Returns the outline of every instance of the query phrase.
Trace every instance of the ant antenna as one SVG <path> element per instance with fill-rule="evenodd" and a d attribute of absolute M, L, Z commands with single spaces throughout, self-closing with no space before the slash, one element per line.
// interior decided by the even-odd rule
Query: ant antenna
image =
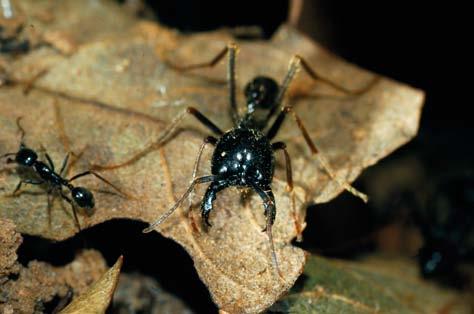
<path fill-rule="evenodd" d="M 150 226 L 146 228 L 141 232 L 145 233 L 148 233 L 154 230 L 155 227 L 159 225 L 174 212 L 191 193 L 194 189 L 195 185 L 203 183 L 211 182 L 216 180 L 217 176 L 213 175 L 208 175 L 210 176 L 205 176 L 197 178 L 194 180 L 192 182 L 185 193 L 180 197 L 173 207 L 159 217 L 157 220 L 150 224 Z"/>

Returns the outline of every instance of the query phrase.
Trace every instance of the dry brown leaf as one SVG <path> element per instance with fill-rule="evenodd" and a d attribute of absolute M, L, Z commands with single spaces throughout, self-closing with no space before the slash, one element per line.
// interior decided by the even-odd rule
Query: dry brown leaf
<path fill-rule="evenodd" d="M 43 144 L 58 165 L 66 153 L 56 126 L 53 103 L 58 103 L 72 150 L 77 153 L 86 147 L 83 157 L 72 170 L 71 174 L 88 169 L 88 163 L 105 164 L 121 162 L 153 141 L 176 114 L 189 105 L 195 106 L 222 128 L 229 128 L 227 89 L 220 82 L 226 78 L 225 65 L 221 64 L 214 69 L 187 74 L 178 73 L 168 67 L 163 58 L 184 64 L 190 64 L 210 59 L 232 39 L 227 33 L 217 32 L 183 37 L 154 23 L 137 21 L 132 27 L 116 36 L 82 38 L 77 52 L 68 58 L 51 49 L 42 49 L 10 61 L 6 69 L 12 81 L 27 81 L 46 69 L 47 73 L 36 81 L 30 94 L 24 96 L 21 84 L 0 89 L 0 152 L 16 151 L 19 147 L 15 119 L 21 115 L 27 132 L 26 143 L 35 150 Z M 191 255 L 201 278 L 209 288 L 215 303 L 227 312 L 259 312 L 269 306 L 291 287 L 303 269 L 305 253 L 288 243 L 300 232 L 297 220 L 304 227 L 304 204 L 311 201 L 324 202 L 339 194 L 343 189 L 326 175 L 315 158 L 311 156 L 296 125 L 288 120 L 277 139 L 287 141 L 292 156 L 295 180 L 294 207 L 291 196 L 287 193 L 283 166 L 279 163 L 273 185 L 278 207 L 274 233 L 280 267 L 285 276 L 284 281 L 278 278 L 272 268 L 267 236 L 260 231 L 264 225 L 263 206 L 256 195 L 243 204 L 236 189 L 229 189 L 219 194 L 211 220 L 214 226 L 208 232 L 199 231 L 181 208 L 158 229 L 160 233 L 180 243 Z M 423 97 L 422 92 L 384 78 L 377 81 L 370 91 L 360 96 L 308 97 L 303 94 L 335 94 L 333 90 L 312 82 L 301 73 L 289 91 L 295 97 L 289 99 L 302 118 L 312 136 L 331 163 L 339 178 L 351 181 L 366 167 L 374 163 L 416 135 Z M 189 117 L 166 145 L 130 166 L 104 173 L 107 178 L 137 197 L 139 201 L 96 191 L 107 187 L 91 178 L 81 179 L 78 184 L 93 188 L 97 199 L 97 212 L 90 218 L 81 216 L 81 225 L 87 227 L 115 218 L 128 218 L 151 222 L 167 210 L 188 186 L 197 149 L 207 132 Z M 270 42 L 239 42 L 240 50 L 237 66 L 239 92 L 255 74 L 264 74 L 282 80 L 293 53 L 303 55 L 322 75 L 348 88 L 361 88 L 374 81 L 375 76 L 337 58 L 289 27 L 282 27 Z M 54 206 L 49 226 L 44 190 L 29 186 L 18 198 L 0 198 L 0 216 L 12 218 L 22 232 L 59 240 L 67 238 L 77 232 L 69 207 Z M 7 191 L 13 191 L 18 178 L 14 170 L 0 173 L 0 180 Z M 209 173 L 209 160 L 211 152 L 207 151 L 203 158 L 201 174 Z M 98 19 L 87 26 L 100 32 L 102 20 Z M 49 25 L 54 29 L 56 21 L 68 22 L 57 15 Z M 78 7 L 74 21 L 87 14 Z M 199 188 L 195 198 L 196 203 L 203 190 Z M 71 27 L 72 34 L 81 31 Z"/>
<path fill-rule="evenodd" d="M 84 293 L 75 299 L 65 308 L 61 312 L 62 314 L 85 313 L 96 314 L 105 313 L 112 299 L 118 281 L 123 260 L 123 256 L 120 256 L 114 265 L 96 282 Z"/>

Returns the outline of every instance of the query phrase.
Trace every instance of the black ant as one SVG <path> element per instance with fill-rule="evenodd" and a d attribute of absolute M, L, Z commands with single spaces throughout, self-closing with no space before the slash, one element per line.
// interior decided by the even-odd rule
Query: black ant
<path fill-rule="evenodd" d="M 181 71 L 214 66 L 228 53 L 227 81 L 229 90 L 230 113 L 234 125 L 232 129 L 224 132 L 194 107 L 188 107 L 174 119 L 157 141 L 125 162 L 120 164 L 105 166 L 95 166 L 95 169 L 112 169 L 125 166 L 136 161 L 163 143 L 173 131 L 186 114 L 190 114 L 205 126 L 217 137 L 207 136 L 201 146 L 195 163 L 192 182 L 186 191 L 171 208 L 143 231 L 150 232 L 155 227 L 160 224 L 178 208 L 186 198 L 190 196 L 196 184 L 210 183 L 201 202 L 201 213 L 204 223 L 210 227 L 209 216 L 213 208 L 213 203 L 218 192 L 232 186 L 249 188 L 255 191 L 262 199 L 266 218 L 266 231 L 270 242 L 273 262 L 280 276 L 272 235 L 272 227 L 276 214 L 275 200 L 271 187 L 275 165 L 275 151 L 283 151 L 286 163 L 287 186 L 290 192 L 293 188 L 292 171 L 290 157 L 284 142 L 271 142 L 277 134 L 287 115 L 291 113 L 312 153 L 317 154 L 318 150 L 312 141 L 301 120 L 290 105 L 283 106 L 271 125 L 267 128 L 271 119 L 276 113 L 292 80 L 301 67 L 314 79 L 322 81 L 344 92 L 354 93 L 322 78 L 313 71 L 305 60 L 298 56 L 294 56 L 290 62 L 289 69 L 281 85 L 271 78 L 263 76 L 256 77 L 246 85 L 245 92 L 247 108 L 244 114 L 240 115 L 237 108 L 236 93 L 235 64 L 237 48 L 236 44 L 229 44 L 209 62 L 182 67 L 171 65 L 177 70 Z M 208 143 L 215 147 L 211 163 L 211 175 L 196 178 L 197 170 L 203 150 Z M 347 183 L 338 181 L 344 188 L 365 201 L 367 196 L 356 190 Z M 335 176 L 327 163 L 321 160 L 322 165 L 331 177 L 336 180 Z"/>
<path fill-rule="evenodd" d="M 70 154 L 68 153 L 64 159 L 59 173 L 55 172 L 55 166 L 50 156 L 45 152 L 47 164 L 38 159 L 38 153 L 27 147 L 24 143 L 25 132 L 20 123 L 21 116 L 16 121 L 19 130 L 21 134 L 20 146 L 18 152 L 14 153 L 8 153 L 0 156 L 2 158 L 10 156 L 14 156 L 14 158 L 7 158 L 6 163 L 8 164 L 15 163 L 20 166 L 33 170 L 37 177 L 34 179 L 29 178 L 21 179 L 11 196 L 16 196 L 22 185 L 25 184 L 40 185 L 45 183 L 48 184 L 48 210 L 51 210 L 51 201 L 49 195 L 56 192 L 71 205 L 73 212 L 75 222 L 79 230 L 81 230 L 76 210 L 76 205 L 85 211 L 88 216 L 92 215 L 95 204 L 94 196 L 87 188 L 74 186 L 71 182 L 81 177 L 92 175 L 109 185 L 123 195 L 125 195 L 122 191 L 107 180 L 93 171 L 86 171 L 78 174 L 68 179 L 63 178 L 67 167 Z M 67 196 L 63 190 L 64 186 L 70 191 L 71 197 Z"/>
<path fill-rule="evenodd" d="M 474 258 L 474 180 L 471 176 L 458 175 L 448 177 L 438 181 L 430 192 L 425 207 L 414 202 L 415 208 L 414 212 L 415 220 L 421 231 L 424 240 L 424 244 L 418 253 L 418 261 L 421 275 L 428 279 L 436 279 L 449 285 L 460 286 L 466 284 L 465 280 L 457 269 L 459 263 Z"/>

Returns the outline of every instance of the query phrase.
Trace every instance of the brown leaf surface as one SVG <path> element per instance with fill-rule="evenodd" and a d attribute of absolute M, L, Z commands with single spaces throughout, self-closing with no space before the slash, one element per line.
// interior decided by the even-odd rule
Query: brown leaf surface
<path fill-rule="evenodd" d="M 105 313 L 111 301 L 120 276 L 120 270 L 123 262 L 123 258 L 121 255 L 114 265 L 96 282 L 84 293 L 75 299 L 65 308 L 60 312 L 63 314 L 86 313 L 94 314 L 95 313 L 100 314 Z"/>
<path fill-rule="evenodd" d="M 88 22 L 88 27 L 96 29 L 88 38 L 79 36 L 81 30 L 76 27 L 67 28 L 72 38 L 79 38 L 77 52 L 67 57 L 50 48 L 42 48 L 3 64 L 12 81 L 25 82 L 47 69 L 47 73 L 36 81 L 30 94 L 24 96 L 21 84 L 2 88 L 0 92 L 0 152 L 16 151 L 19 147 L 15 119 L 21 115 L 27 132 L 26 143 L 34 149 L 45 146 L 58 166 L 66 153 L 55 119 L 53 103 L 59 105 L 71 150 L 77 153 L 85 148 L 83 157 L 72 169 L 71 174 L 86 170 L 89 163 L 106 164 L 121 162 L 153 141 L 176 114 L 189 105 L 194 105 L 224 129 L 232 126 L 226 114 L 228 106 L 227 91 L 222 82 L 226 76 L 224 63 L 214 69 L 185 74 L 177 73 L 164 62 L 165 58 L 177 63 L 190 64 L 210 59 L 232 38 L 226 33 L 218 32 L 189 36 L 181 36 L 156 24 L 138 21 L 127 29 L 101 37 L 102 23 L 107 31 L 109 17 Z M 288 244 L 298 233 L 296 218 L 303 227 L 304 204 L 310 201 L 324 202 L 341 192 L 341 187 L 330 180 L 309 152 L 295 124 L 288 120 L 278 138 L 288 143 L 293 162 L 296 189 L 293 195 L 287 194 L 283 164 L 279 163 L 273 185 L 277 204 L 277 215 L 274 233 L 280 267 L 285 276 L 284 282 L 277 278 L 272 268 L 267 237 L 261 230 L 264 225 L 263 209 L 260 200 L 254 195 L 244 204 L 234 188 L 219 193 L 211 219 L 214 226 L 207 232 L 199 231 L 181 208 L 158 229 L 160 233 L 180 243 L 191 255 L 201 278 L 206 284 L 219 307 L 229 312 L 258 312 L 269 306 L 291 287 L 303 268 L 305 255 L 303 251 Z M 409 140 L 416 133 L 423 99 L 422 92 L 384 78 L 376 82 L 369 92 L 357 97 L 348 97 L 312 82 L 302 72 L 289 91 L 294 97 L 289 99 L 304 121 L 312 136 L 340 178 L 352 181 L 361 171 Z M 174 137 L 159 150 L 149 154 L 131 166 L 104 173 L 107 178 L 138 198 L 127 200 L 114 194 L 98 192 L 108 188 L 89 177 L 77 182 L 93 189 L 97 199 L 97 211 L 91 218 L 80 216 L 82 226 L 87 227 L 115 218 L 128 218 L 151 222 L 168 209 L 188 186 L 197 149 L 207 132 L 188 117 Z M 237 65 L 239 92 L 251 77 L 258 73 L 282 79 L 292 54 L 297 53 L 303 56 L 323 75 L 348 88 L 361 88 L 374 81 L 375 76 L 337 58 L 292 29 L 283 26 L 270 42 L 242 42 Z M 67 238 L 77 232 L 69 209 L 56 202 L 49 225 L 44 190 L 29 186 L 18 198 L 0 198 L 0 216 L 11 218 L 22 232 L 59 240 Z M 13 170 L 0 173 L 0 181 L 7 191 L 12 191 L 18 180 L 17 174 Z M 200 174 L 209 173 L 210 148 L 204 155 Z M 75 9 L 75 22 L 86 18 L 89 7 Z M 40 31 L 46 32 L 60 20 L 66 24 L 68 20 L 58 15 Z M 308 93 L 335 94 L 335 97 L 307 97 Z M 203 189 L 198 189 L 195 199 L 196 206 Z M 70 7 L 74 1 L 63 1 Z"/>
<path fill-rule="evenodd" d="M 33 313 L 38 307 L 52 300 L 55 296 L 64 297 L 71 287 L 76 294 L 82 293 L 105 272 L 106 266 L 102 256 L 97 251 L 87 250 L 79 253 L 71 263 L 61 267 L 55 267 L 40 261 L 30 261 L 26 267 L 18 263 L 16 252 L 22 241 L 21 235 L 15 231 L 14 223 L 5 219 L 0 219 L 0 297 L 0 313 Z"/>

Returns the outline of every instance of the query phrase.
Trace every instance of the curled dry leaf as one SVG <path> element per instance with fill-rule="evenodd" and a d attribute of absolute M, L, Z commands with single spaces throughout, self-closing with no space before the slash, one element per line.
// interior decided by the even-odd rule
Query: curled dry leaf
<path fill-rule="evenodd" d="M 117 285 L 123 260 L 123 256 L 120 256 L 114 265 L 96 282 L 84 293 L 75 299 L 65 308 L 61 312 L 62 314 L 85 313 L 96 313 L 98 314 L 105 313 L 113 297 L 114 292 Z"/>
<path fill-rule="evenodd" d="M 123 161 L 155 140 L 172 119 L 188 105 L 195 106 L 222 128 L 229 128 L 227 88 L 222 83 L 226 77 L 225 64 L 220 64 L 213 69 L 184 74 L 173 71 L 168 62 L 190 64 L 210 59 L 232 39 L 227 33 L 219 32 L 188 36 L 181 36 L 154 23 L 136 21 L 127 29 L 100 36 L 102 25 L 108 30 L 108 10 L 100 13 L 103 18 L 88 22 L 88 29 L 97 28 L 88 38 L 79 36 L 80 29 L 69 28 L 72 38 L 80 38 L 77 51 L 70 57 L 63 56 L 54 49 L 43 48 L 10 61 L 5 68 L 13 84 L 0 89 L 0 152 L 17 151 L 19 139 L 14 120 L 21 115 L 27 132 L 26 143 L 37 150 L 42 143 L 58 165 L 68 150 L 85 153 L 70 171 L 71 175 L 87 169 L 90 163 L 104 165 Z M 273 185 L 277 206 L 277 214 L 274 233 L 278 258 L 284 279 L 279 279 L 272 267 L 268 239 L 261 231 L 264 225 L 263 206 L 257 196 L 252 195 L 243 202 L 235 188 L 219 193 L 211 219 L 213 226 L 207 233 L 192 221 L 199 221 L 194 208 L 190 220 L 185 209 L 178 209 L 157 231 L 179 243 L 190 253 L 201 278 L 208 287 L 216 304 L 223 310 L 230 312 L 258 312 L 268 307 L 290 288 L 303 269 L 306 253 L 288 243 L 304 228 L 304 208 L 306 203 L 327 201 L 341 192 L 342 188 L 328 177 L 306 147 L 297 127 L 288 120 L 277 139 L 287 142 L 293 163 L 295 187 L 294 194 L 287 194 L 283 161 L 279 160 Z M 289 27 L 282 27 L 270 42 L 238 42 L 240 49 L 237 63 L 239 103 L 243 104 L 241 92 L 246 82 L 259 73 L 282 79 L 293 53 L 301 54 L 320 74 L 349 89 L 357 89 L 373 84 L 369 91 L 359 96 L 342 95 L 328 87 L 311 81 L 302 72 L 292 86 L 290 102 L 301 116 L 311 135 L 327 158 L 341 180 L 353 181 L 364 167 L 368 167 L 413 137 L 417 130 L 423 96 L 422 92 L 362 70 L 341 60 Z M 109 179 L 137 199 L 125 199 L 113 193 L 101 193 L 107 187 L 91 178 L 80 179 L 77 183 L 94 189 L 96 197 L 96 213 L 91 217 L 80 216 L 81 226 L 87 227 L 115 218 L 128 218 L 151 222 L 169 208 L 188 186 L 198 148 L 207 132 L 188 117 L 167 143 L 130 166 L 102 173 Z M 61 208 L 59 200 L 48 218 L 44 189 L 29 187 L 17 198 L 0 197 L 0 215 L 14 220 L 21 232 L 58 240 L 68 238 L 77 232 L 69 207 Z M 7 192 L 12 191 L 19 180 L 15 170 L 3 171 L 0 177 Z M 57 15 L 40 30 L 45 32 L 69 21 Z M 48 70 L 34 82 L 29 94 L 24 96 L 22 82 L 28 82 L 44 70 Z M 65 128 L 63 134 L 57 127 L 54 104 L 59 107 Z M 209 173 L 210 150 L 204 154 L 200 174 Z M 89 7 L 77 6 L 74 21 L 86 18 Z M 195 199 L 196 205 L 204 190 L 198 188 Z M 50 2 L 52 6 L 67 6 L 58 2 Z M 74 1 L 60 1 L 72 7 Z M 328 97 L 317 97 L 321 94 L 332 94 Z M 142 248 L 147 251 L 160 248 Z"/>
<path fill-rule="evenodd" d="M 274 305 L 271 310 L 278 312 L 291 313 L 386 313 L 467 313 L 472 313 L 468 295 L 461 295 L 456 291 L 443 288 L 433 283 L 420 278 L 418 268 L 414 261 L 406 258 L 373 256 L 357 262 L 330 260 L 313 256 L 309 259 L 304 272 L 305 276 L 303 287 L 299 287 L 298 291 L 291 292 Z"/>
<path fill-rule="evenodd" d="M 101 254 L 92 250 L 87 250 L 78 254 L 72 262 L 64 266 L 56 267 L 40 261 L 30 261 L 26 267 L 18 263 L 16 252 L 22 241 L 21 235 L 15 231 L 14 223 L 5 219 L 0 219 L 0 297 L 0 313 L 32 313 L 36 310 L 40 311 L 42 306 L 57 296 L 61 298 L 65 297 L 69 289 L 73 290 L 75 294 L 81 294 L 105 272 L 106 266 Z"/>

